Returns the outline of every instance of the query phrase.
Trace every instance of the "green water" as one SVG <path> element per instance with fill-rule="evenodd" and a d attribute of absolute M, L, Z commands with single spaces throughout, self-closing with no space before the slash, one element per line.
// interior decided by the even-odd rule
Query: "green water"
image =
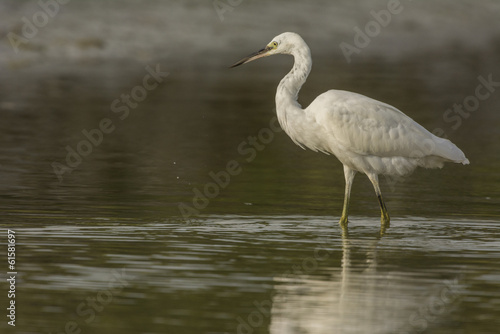
<path fill-rule="evenodd" d="M 74 326 L 86 333 L 312 333 L 413 333 L 425 330 L 432 333 L 494 333 L 498 327 L 499 289 L 498 263 L 500 259 L 498 223 L 486 220 L 402 218 L 394 220 L 391 228 L 381 240 L 375 219 L 357 218 L 351 225 L 348 235 L 342 235 L 331 217 L 295 216 L 228 216 L 206 216 L 191 224 L 165 219 L 159 221 L 94 219 L 78 219 L 66 224 L 17 228 L 18 242 L 18 323 L 19 333 L 64 332 L 65 326 Z"/>
<path fill-rule="evenodd" d="M 17 237 L 17 333 L 55 333 L 77 331 L 89 333 L 389 333 L 494 333 L 499 325 L 499 182 L 498 130 L 488 109 L 498 105 L 497 97 L 449 135 L 472 161 L 470 166 L 448 165 L 442 170 L 420 170 L 404 182 L 381 182 L 393 224 L 380 239 L 378 204 L 368 179 L 360 174 L 355 181 L 351 206 L 351 223 L 348 236 L 337 225 L 341 209 L 344 184 L 341 165 L 332 157 L 301 150 L 281 132 L 273 132 L 272 140 L 254 154 L 237 152 L 241 144 L 248 150 L 249 136 L 256 136 L 272 122 L 274 75 L 262 76 L 265 87 L 239 81 L 241 73 L 222 74 L 222 79 L 206 82 L 176 82 L 173 74 L 123 122 L 105 110 L 116 94 L 133 86 L 144 73 L 107 87 L 108 93 L 90 76 L 88 86 L 75 79 L 64 82 L 65 98 L 35 95 L 26 100 L 17 110 L 3 110 L 2 230 L 14 229 Z M 396 68 L 391 73 L 372 64 L 364 80 L 383 75 L 387 83 L 374 88 L 371 94 L 405 109 L 428 128 L 445 126 L 437 115 L 426 112 L 436 100 L 436 93 L 410 88 Z M 112 118 L 116 128 L 60 183 L 51 166 L 54 161 L 65 162 L 65 145 L 76 146 L 83 138 L 82 129 L 92 129 L 105 116 Z M 206 185 L 214 182 L 211 173 L 231 175 L 228 184 L 208 193 L 219 192 L 201 209 L 195 209 L 196 188 L 203 194 Z M 184 218 L 179 210 L 180 202 L 200 213 Z M 323 87 L 327 77 L 317 74 L 310 79 Z M 191 91 L 206 91 L 189 99 L 184 96 L 186 87 Z M 315 84 L 304 89 L 305 98 L 315 95 Z M 234 159 L 237 168 L 229 174 L 227 164 Z M 4 322 L 0 325 L 6 331 L 13 330 Z M 407 92 L 404 96 L 393 96 L 395 91 Z M 345 84 L 354 89 L 358 81 Z M 359 90 L 367 92 L 366 83 Z M 73 102 L 83 94 L 86 98 Z"/>

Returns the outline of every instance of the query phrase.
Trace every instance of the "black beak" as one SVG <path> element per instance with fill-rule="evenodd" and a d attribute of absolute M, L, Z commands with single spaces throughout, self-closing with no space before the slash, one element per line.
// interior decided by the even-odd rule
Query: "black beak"
<path fill-rule="evenodd" d="M 230 68 L 233 68 L 238 66 L 249 62 L 269 55 L 268 52 L 273 48 L 267 47 L 266 47 L 242 59 L 230 66 Z"/>

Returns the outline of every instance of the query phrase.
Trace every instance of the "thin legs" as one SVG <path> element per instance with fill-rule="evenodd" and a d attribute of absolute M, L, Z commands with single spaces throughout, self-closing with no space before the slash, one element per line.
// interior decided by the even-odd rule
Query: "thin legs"
<path fill-rule="evenodd" d="M 342 227 L 344 231 L 347 231 L 348 217 L 348 210 L 349 206 L 351 189 L 352 185 L 356 172 L 345 165 L 344 166 L 344 172 L 346 184 L 345 189 L 344 201 L 342 213 L 339 223 Z M 372 183 L 379 201 L 380 206 L 381 210 L 381 235 L 383 235 L 385 231 L 390 225 L 390 218 L 386 207 L 382 197 L 379 185 L 378 178 L 378 174 L 366 174 Z"/>
<path fill-rule="evenodd" d="M 346 183 L 345 188 L 344 202 L 341 219 L 340 218 L 339 224 L 342 226 L 346 226 L 348 222 L 348 210 L 350 198 L 350 194 L 352 185 L 356 172 L 345 165 L 344 164 L 344 169 L 345 179 Z"/>
<path fill-rule="evenodd" d="M 378 198 L 381 210 L 381 221 L 382 225 L 388 227 L 390 222 L 390 218 L 387 209 L 383 200 L 382 197 L 378 181 L 378 177 L 377 174 L 367 174 L 368 177 L 372 183 L 374 187 L 376 194 Z"/>

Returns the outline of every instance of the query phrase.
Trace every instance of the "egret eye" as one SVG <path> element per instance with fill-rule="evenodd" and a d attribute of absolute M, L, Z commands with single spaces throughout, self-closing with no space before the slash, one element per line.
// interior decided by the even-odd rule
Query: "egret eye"
<path fill-rule="evenodd" d="M 278 44 L 277 42 L 273 42 L 272 44 L 273 48 L 277 48 Z"/>

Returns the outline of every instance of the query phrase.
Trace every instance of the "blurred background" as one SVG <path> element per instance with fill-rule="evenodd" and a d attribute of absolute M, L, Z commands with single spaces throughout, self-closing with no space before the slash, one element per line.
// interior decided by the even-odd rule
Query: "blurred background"
<path fill-rule="evenodd" d="M 0 192 L 1 227 L 20 229 L 20 282 L 24 307 L 19 310 L 24 333 L 59 331 L 67 320 L 75 318 L 74 308 L 110 275 L 96 268 L 130 267 L 138 281 L 98 321 L 90 324 L 93 333 L 123 333 L 128 330 L 123 315 L 128 315 L 135 332 L 147 332 L 143 324 L 152 324 L 148 332 L 217 333 L 237 331 L 236 316 L 250 313 L 255 295 L 268 296 L 276 276 L 290 265 L 319 233 L 333 233 L 338 239 L 339 231 L 326 228 L 331 223 L 336 228 L 342 206 L 344 183 L 342 165 L 333 157 L 299 149 L 283 132 L 276 132 L 250 162 L 238 147 L 250 148 L 249 137 L 256 137 L 275 117 L 274 94 L 280 79 L 291 69 L 293 58 L 285 56 L 271 57 L 230 70 L 227 66 L 268 44 L 274 36 L 289 30 L 300 34 L 312 49 L 313 69 L 298 98 L 303 107 L 327 89 L 351 90 L 396 106 L 426 128 L 453 141 L 469 158 L 470 166 L 447 164 L 443 170 L 417 170 L 407 181 L 380 181 L 390 214 L 412 234 L 420 223 L 431 229 L 436 222 L 454 231 L 453 224 L 467 218 L 468 227 L 485 220 L 497 227 L 500 214 L 500 2 L 489 0 L 400 1 L 397 11 L 381 24 L 376 20 L 392 1 L 303 1 L 223 0 L 209 1 L 179 0 L 31 1 L 3 0 L 0 4 Z M 350 215 L 370 233 L 379 225 L 379 206 L 367 178 L 359 174 L 354 183 Z M 238 161 L 242 171 L 200 209 L 192 201 L 212 180 L 210 173 L 224 171 L 231 160 Z M 245 248 L 227 249 L 227 255 L 207 252 L 207 247 L 224 248 L 225 242 L 215 242 L 210 235 L 220 233 L 219 221 L 225 221 L 235 229 L 227 230 L 226 240 L 240 237 Z M 151 269 L 157 261 L 169 263 L 182 261 L 182 277 L 193 277 L 192 285 L 185 287 L 171 267 Z M 299 240 L 296 246 L 280 249 L 275 258 L 266 258 L 276 241 L 286 237 Z M 476 308 L 463 309 L 456 318 L 481 319 L 483 300 L 479 300 Z M 231 253 L 250 259 L 256 250 L 260 257 L 246 266 L 231 267 Z M 274 237 L 254 233 L 251 222 L 278 227 Z M 232 282 L 239 289 L 232 295 L 220 285 L 206 284 L 210 281 Z M 346 245 L 338 244 L 334 266 L 338 271 Z M 408 251 L 408 263 L 421 263 L 426 256 Z M 406 243 L 404 234 L 398 234 L 393 259 Z M 478 296 L 499 294 L 494 284 L 487 289 L 478 288 Z M 251 272 L 249 280 L 232 281 L 240 270 Z M 187 216 L 178 209 L 181 202 L 198 213 Z M 486 314 L 495 320 L 498 295 Z M 489 225 L 480 236 L 487 238 L 499 231 Z M 99 128 L 93 145 L 84 134 Z M 484 257 L 498 259 L 498 242 L 492 241 L 495 257 L 489 253 Z M 312 218 L 316 230 L 298 226 Z M 340 45 L 348 45 L 357 50 L 347 56 Z M 355 36 L 372 27 L 363 43 Z M 153 317 L 147 314 L 162 308 L 165 315 Z M 486 99 L 475 98 L 479 90 L 490 93 Z M 437 277 L 456 276 L 456 268 Z M 498 270 L 494 263 L 478 271 Z M 281 219 L 300 216 L 289 225 Z M 461 253 L 467 246 L 460 244 L 454 251 Z M 203 261 L 208 269 L 195 267 Z M 219 266 L 220 255 L 227 266 Z M 177 260 L 171 254 L 185 254 Z M 208 325 L 217 317 L 217 326 Z M 225 303 L 213 301 L 222 296 Z M 362 245 L 362 252 L 373 246 Z M 259 332 L 270 332 L 266 325 Z M 219 313 L 204 313 L 208 308 Z"/>
<path fill-rule="evenodd" d="M 461 147 L 472 162 L 470 167 L 448 166 L 448 171 L 421 171 L 408 182 L 420 183 L 426 176 L 443 183 L 443 188 L 462 183 L 460 196 L 476 195 L 471 191 L 480 191 L 482 199 L 498 189 L 486 170 L 498 171 L 499 143 L 497 104 L 500 96 L 494 93 L 466 118 L 453 112 L 445 122 L 445 112 L 475 92 L 479 76 L 498 78 L 499 26 L 496 21 L 500 5 L 492 1 L 471 1 L 403 2 L 385 27 L 347 60 L 340 46 L 343 42 L 355 47 L 356 26 L 363 30 L 369 21 L 375 21 L 372 11 L 388 10 L 386 1 L 286 2 L 243 1 L 239 3 L 184 1 L 76 1 L 60 5 L 53 17 L 40 15 L 42 8 L 36 1 L 2 1 L 0 77 L 2 205 L 12 219 L 27 222 L 17 214 L 28 209 L 38 212 L 81 214 L 90 203 L 103 202 L 142 214 L 176 214 L 178 203 L 191 201 L 194 187 L 202 187 L 211 180 L 207 173 L 223 170 L 229 160 L 241 161 L 244 171 L 207 207 L 205 212 L 253 212 L 244 203 L 258 203 L 269 211 L 288 209 L 336 213 L 341 204 L 335 196 L 342 196 L 344 182 L 340 165 L 334 158 L 300 150 L 281 132 L 249 165 L 237 151 L 239 145 L 268 125 L 274 114 L 274 97 L 276 86 L 292 65 L 292 57 L 273 57 L 230 71 L 228 65 L 265 45 L 276 35 L 284 31 L 296 31 L 309 43 L 313 57 L 313 70 L 300 95 L 301 105 L 307 105 L 320 93 L 333 88 L 355 91 L 394 105 L 431 131 L 437 129 Z M 54 172 L 52 162 L 65 163 L 68 145 L 74 149 L 84 137 L 81 131 L 95 129 L 103 118 L 110 118 L 117 127 L 70 174 L 67 170 L 60 181 Z M 170 74 L 122 120 L 111 109 L 112 102 L 139 85 L 147 74 L 146 65 Z M 396 214 L 413 213 L 405 204 L 393 203 L 391 211 Z M 466 209 L 487 215 L 482 205 L 498 209 L 489 201 Z M 373 202 L 372 193 L 356 191 L 357 198 Z M 354 186 L 369 190 L 369 183 L 360 176 Z M 410 187 L 396 187 L 398 199 Z M 319 196 L 317 201 L 304 201 L 304 196 Z M 435 190 L 425 193 L 427 199 L 436 194 Z M 285 198 L 284 203 L 273 202 Z"/>
<path fill-rule="evenodd" d="M 241 162 L 244 170 L 203 212 L 254 212 L 245 203 L 259 203 L 267 213 L 293 210 L 336 214 L 341 206 L 344 182 L 340 163 L 334 158 L 297 149 L 282 131 L 249 164 L 237 150 L 239 145 L 268 125 L 274 114 L 275 87 L 291 67 L 292 57 L 273 57 L 230 71 L 228 65 L 265 45 L 276 35 L 285 31 L 294 31 L 302 35 L 312 50 L 313 70 L 298 100 L 306 106 L 319 94 L 329 89 L 352 90 L 394 105 L 431 131 L 437 129 L 463 149 L 472 163 L 469 167 L 449 166 L 444 171 L 420 171 L 405 185 L 396 187 L 391 210 L 395 215 L 412 214 L 436 215 L 432 208 L 408 208 L 398 201 L 413 184 L 427 184 L 422 201 L 436 202 L 450 186 L 449 178 L 460 179 L 460 195 L 481 203 L 461 210 L 487 215 L 498 208 L 498 189 L 496 185 L 499 153 L 498 112 L 499 95 L 494 93 L 465 118 L 452 111 L 445 122 L 445 112 L 475 92 L 479 76 L 499 81 L 500 24 L 496 21 L 500 5 L 493 1 L 402 1 L 389 23 L 347 60 L 340 46 L 343 42 L 355 46 L 356 27 L 364 30 L 369 21 L 375 21 L 372 11 L 388 10 L 386 1 L 350 1 L 278 2 L 250 1 L 232 2 L 166 1 L 73 1 L 60 5 L 53 17 L 40 15 L 41 5 L 35 1 L 1 1 L 0 85 L 1 131 L 1 206 L 15 221 L 26 222 L 21 212 L 80 215 L 96 202 L 120 208 L 109 213 L 112 217 L 123 211 L 164 216 L 178 213 L 177 203 L 192 201 L 195 187 L 201 188 L 210 180 L 208 172 L 224 170 L 229 159 Z M 95 129 L 103 118 L 111 119 L 116 128 L 70 173 L 66 170 L 60 182 L 54 171 L 52 162 L 65 163 L 68 145 L 76 150 L 79 142 L 86 139 L 81 131 Z M 111 110 L 112 102 L 139 85 L 147 73 L 146 66 L 169 73 L 165 80 L 133 108 L 125 119 Z M 360 176 L 353 187 L 363 187 L 364 191 L 354 191 L 358 200 L 368 199 L 370 213 L 375 208 L 369 182 Z M 437 207 L 436 212 L 446 214 L 450 210 Z M 435 187 L 435 182 L 443 182 L 443 187 Z M 305 196 L 318 197 L 304 202 Z"/>

